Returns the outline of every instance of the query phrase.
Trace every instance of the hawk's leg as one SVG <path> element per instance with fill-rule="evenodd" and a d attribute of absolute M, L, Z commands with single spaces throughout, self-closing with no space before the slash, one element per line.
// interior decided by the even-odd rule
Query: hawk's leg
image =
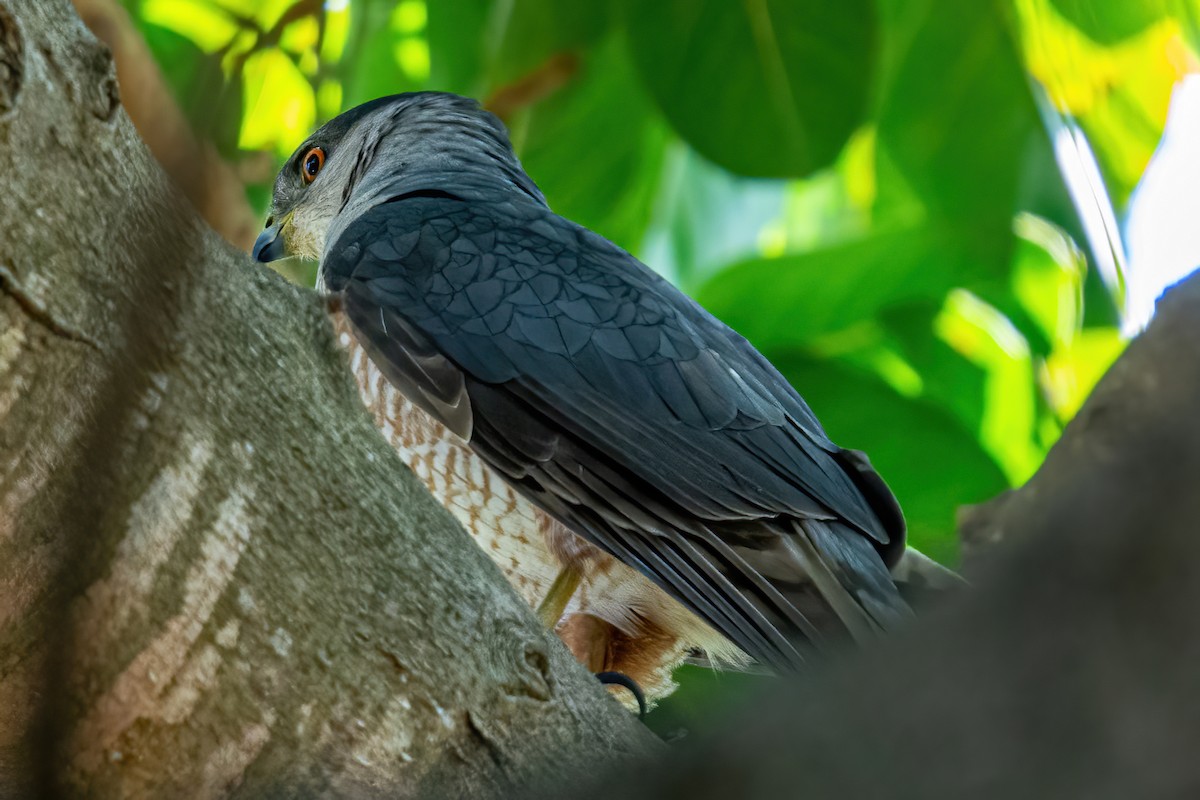
<path fill-rule="evenodd" d="M 544 625 L 551 630 L 555 628 L 581 581 L 582 573 L 576 566 L 568 565 L 563 568 L 555 579 L 547 594 L 538 607 L 537 612 Z"/>
<path fill-rule="evenodd" d="M 607 622 L 587 613 L 573 614 L 560 626 L 557 632 L 574 656 L 585 668 L 594 673 L 609 671 L 609 647 L 613 634 L 617 632 L 616 628 Z"/>
<path fill-rule="evenodd" d="M 588 613 L 571 614 L 557 630 L 560 637 L 585 668 L 594 673 L 619 673 L 638 686 L 650 703 L 668 694 L 676 687 L 670 676 L 675 667 L 683 662 L 690 648 L 684 641 L 647 619 L 638 618 L 636 631 L 625 632 L 611 623 Z M 615 692 L 620 701 L 633 711 L 632 696 L 623 690 Z"/>

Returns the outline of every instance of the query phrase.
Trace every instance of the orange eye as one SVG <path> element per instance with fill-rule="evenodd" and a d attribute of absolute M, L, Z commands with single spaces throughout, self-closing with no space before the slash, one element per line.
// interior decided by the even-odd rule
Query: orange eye
<path fill-rule="evenodd" d="M 313 182 L 323 167 L 325 162 L 326 156 L 324 150 L 319 147 L 314 147 L 306 153 L 301 162 L 301 172 L 304 183 L 309 184 Z"/>

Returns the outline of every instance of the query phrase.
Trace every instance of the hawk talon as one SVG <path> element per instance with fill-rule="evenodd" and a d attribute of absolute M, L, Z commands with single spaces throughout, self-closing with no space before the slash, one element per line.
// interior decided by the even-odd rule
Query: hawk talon
<path fill-rule="evenodd" d="M 634 696 L 637 702 L 639 710 L 639 719 L 643 719 L 647 712 L 647 708 L 644 693 L 638 684 L 626 674 L 615 671 L 602 671 L 594 674 L 598 681 L 603 685 L 617 685 L 628 689 Z"/>

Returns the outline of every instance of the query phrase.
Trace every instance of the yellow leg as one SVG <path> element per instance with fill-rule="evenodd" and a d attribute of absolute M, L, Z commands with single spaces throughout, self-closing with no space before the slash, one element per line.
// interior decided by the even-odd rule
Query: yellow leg
<path fill-rule="evenodd" d="M 537 613 L 544 625 L 552 630 L 554 629 L 579 585 L 582 575 L 579 570 L 571 566 L 567 566 L 562 569 L 551 586 L 547 594 L 537 608 Z"/>

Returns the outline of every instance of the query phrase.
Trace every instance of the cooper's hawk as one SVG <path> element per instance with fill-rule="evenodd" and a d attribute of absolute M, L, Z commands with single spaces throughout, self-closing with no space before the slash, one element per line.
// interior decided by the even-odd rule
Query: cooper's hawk
<path fill-rule="evenodd" d="M 748 656 L 779 671 L 796 668 L 810 648 L 844 636 L 871 637 L 908 613 L 889 572 L 904 552 L 904 523 L 897 503 L 863 455 L 833 445 L 801 397 L 751 345 L 626 252 L 596 234 L 554 214 L 513 153 L 501 123 L 471 100 L 438 92 L 387 97 L 348 111 L 318 130 L 286 163 L 275 184 L 271 218 L 253 253 L 261 262 L 292 254 L 320 260 L 319 288 L 339 298 L 338 328 L 366 401 L 384 432 L 435 496 L 459 519 L 529 603 L 540 608 L 581 661 L 593 669 L 626 672 L 653 698 L 673 689 L 670 673 L 693 648 L 734 664 Z"/>

